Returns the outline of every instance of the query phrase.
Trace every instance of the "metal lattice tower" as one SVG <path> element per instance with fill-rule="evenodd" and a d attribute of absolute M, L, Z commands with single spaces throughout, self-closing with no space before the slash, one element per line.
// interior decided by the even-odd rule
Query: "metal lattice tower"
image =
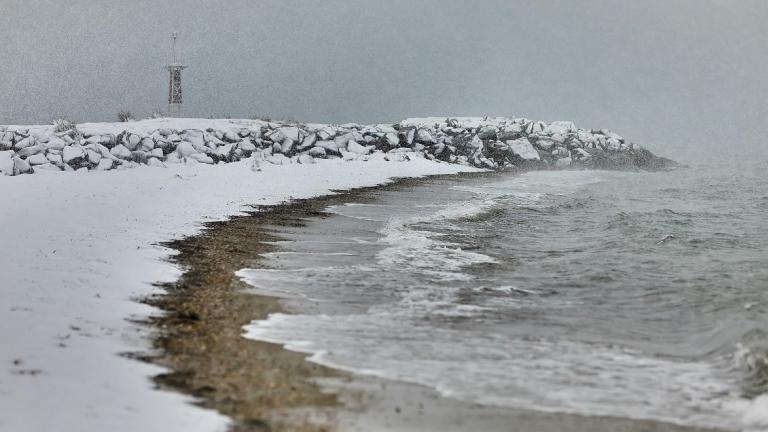
<path fill-rule="evenodd" d="M 169 63 L 166 68 L 169 72 L 168 107 L 168 116 L 173 117 L 179 117 L 182 113 L 182 72 L 186 67 L 181 59 L 176 47 L 176 42 L 178 37 L 178 33 L 174 32 L 170 35 L 171 41 Z"/>

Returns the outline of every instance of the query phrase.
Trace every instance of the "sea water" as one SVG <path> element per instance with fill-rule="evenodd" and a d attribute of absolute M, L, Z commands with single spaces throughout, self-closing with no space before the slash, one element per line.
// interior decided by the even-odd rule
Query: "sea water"
<path fill-rule="evenodd" d="M 239 273 L 259 293 L 282 297 L 291 314 L 275 314 L 246 326 L 246 337 L 283 344 L 289 349 L 310 353 L 312 361 L 347 371 L 428 386 L 449 397 L 480 404 L 545 411 L 634 418 L 736 430 L 768 428 L 768 240 L 768 166 L 755 164 L 736 169 L 704 165 L 662 173 L 590 171 L 550 171 L 467 179 L 432 180 L 403 190 L 374 192 L 371 201 L 330 207 L 326 218 L 308 219 L 304 227 L 282 228 L 279 252 L 266 255 L 263 269 L 245 269 Z"/>

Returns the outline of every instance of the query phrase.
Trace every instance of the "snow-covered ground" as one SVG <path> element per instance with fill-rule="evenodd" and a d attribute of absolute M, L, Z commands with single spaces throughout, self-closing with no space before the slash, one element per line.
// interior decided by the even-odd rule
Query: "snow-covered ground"
<path fill-rule="evenodd" d="M 367 161 L 318 160 L 316 164 L 262 165 L 260 171 L 254 171 L 250 160 L 218 165 L 172 165 L 168 168 L 141 167 L 123 171 L 71 173 L 55 172 L 13 177 L 0 176 L 0 251 L 0 424 L 1 431 L 213 431 L 226 429 L 227 420 L 218 414 L 195 407 L 186 396 L 154 389 L 150 377 L 162 369 L 123 357 L 119 354 L 147 349 L 147 330 L 128 321 L 158 312 L 134 300 L 156 292 L 151 283 L 177 279 L 180 270 L 164 260 L 171 251 L 155 243 L 197 233 L 202 222 L 222 219 L 238 213 L 248 204 L 272 204 L 326 194 L 331 190 L 382 184 L 393 178 L 478 170 L 470 167 L 430 161 L 416 155 L 408 162 L 386 162 L 380 154 Z"/>

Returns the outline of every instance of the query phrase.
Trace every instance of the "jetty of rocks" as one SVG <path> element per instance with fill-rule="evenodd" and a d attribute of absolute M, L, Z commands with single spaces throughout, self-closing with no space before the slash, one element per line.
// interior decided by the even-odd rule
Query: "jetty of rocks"
<path fill-rule="evenodd" d="M 229 163 L 252 157 L 255 166 L 262 164 L 314 163 L 317 158 L 342 158 L 346 160 L 364 160 L 376 153 L 383 153 L 386 159 L 400 161 L 418 157 L 494 170 L 515 167 L 530 169 L 615 169 L 658 170 L 674 168 L 677 164 L 669 159 L 656 156 L 646 149 L 607 129 L 579 129 L 570 121 L 541 122 L 522 118 L 487 117 L 442 118 L 442 117 L 408 119 L 396 124 L 361 125 L 352 123 L 339 125 L 248 120 L 155 119 L 121 123 L 96 123 L 74 124 L 64 121 L 42 126 L 0 126 L 0 172 L 6 175 L 28 174 L 41 171 L 75 171 L 125 169 L 144 165 L 161 167 L 170 164 L 206 164 Z"/>

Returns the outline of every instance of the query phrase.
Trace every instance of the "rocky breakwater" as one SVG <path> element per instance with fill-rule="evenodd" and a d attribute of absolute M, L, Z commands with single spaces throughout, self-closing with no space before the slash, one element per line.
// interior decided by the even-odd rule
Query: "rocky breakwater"
<path fill-rule="evenodd" d="M 319 158 L 367 159 L 375 155 L 390 160 L 402 161 L 417 157 L 490 169 L 517 167 L 529 169 L 563 169 L 570 168 L 659 170 L 674 168 L 678 164 L 668 159 L 662 158 L 606 129 L 595 130 L 579 129 L 571 122 L 548 123 L 520 118 L 431 118 L 409 119 L 396 124 L 360 125 L 301 124 L 252 120 L 157 119 L 132 122 L 76 125 L 61 121 L 45 126 L 0 126 L 0 172 L 6 175 L 26 174 L 41 171 L 75 171 L 125 169 L 143 165 L 163 167 L 169 164 L 211 164 L 232 162 L 251 157 L 256 168 L 262 164 L 312 163 Z"/>

